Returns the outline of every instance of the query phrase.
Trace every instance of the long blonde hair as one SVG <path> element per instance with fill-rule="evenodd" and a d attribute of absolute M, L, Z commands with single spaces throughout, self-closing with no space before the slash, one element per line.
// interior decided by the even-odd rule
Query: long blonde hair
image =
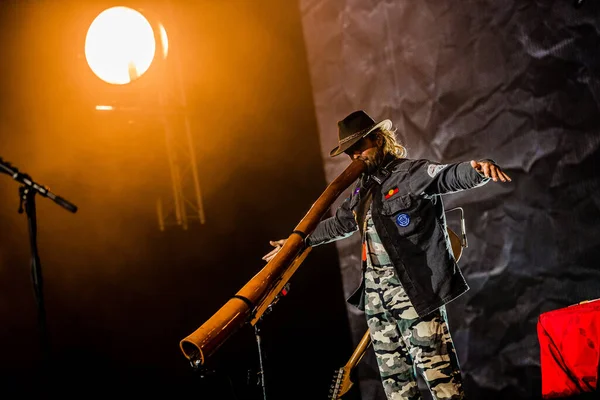
<path fill-rule="evenodd" d="M 395 134 L 396 130 L 395 127 L 391 129 L 379 129 L 373 133 L 376 139 L 380 136 L 383 140 L 383 144 L 382 149 L 384 155 L 388 154 L 392 154 L 398 158 L 407 158 L 407 149 L 397 141 Z"/>

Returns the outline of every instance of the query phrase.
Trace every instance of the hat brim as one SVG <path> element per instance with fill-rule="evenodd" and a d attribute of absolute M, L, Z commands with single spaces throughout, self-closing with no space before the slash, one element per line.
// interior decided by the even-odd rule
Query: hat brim
<path fill-rule="evenodd" d="M 359 132 L 355 134 L 356 137 L 336 147 L 330 151 L 330 156 L 333 157 L 337 156 L 343 153 L 350 148 L 360 140 L 369 134 L 378 129 L 382 129 L 389 130 L 392 128 L 392 124 L 391 120 L 387 119 L 376 124 L 371 127 Z"/>

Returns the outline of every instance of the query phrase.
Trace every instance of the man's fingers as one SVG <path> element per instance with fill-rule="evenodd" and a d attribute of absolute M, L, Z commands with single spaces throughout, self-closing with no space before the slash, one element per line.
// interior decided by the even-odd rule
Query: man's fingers
<path fill-rule="evenodd" d="M 502 181 L 509 181 L 509 182 L 513 180 L 503 171 L 500 171 L 500 172 L 504 178 L 505 180 Z"/>
<path fill-rule="evenodd" d="M 489 166 L 489 167 L 491 178 L 495 181 L 499 180 L 498 179 L 497 168 L 493 165 Z"/>
<path fill-rule="evenodd" d="M 513 181 L 505 172 L 503 172 L 501 168 L 494 164 L 486 161 L 480 162 L 471 159 L 470 165 L 477 171 L 482 174 L 487 178 L 490 178 L 497 182 L 499 178 L 502 182 Z"/>
<path fill-rule="evenodd" d="M 262 257 L 262 261 L 263 260 L 268 262 L 271 259 L 278 253 L 281 248 L 282 245 L 280 244 L 281 240 L 277 241 L 274 241 L 270 240 L 269 243 L 271 246 L 276 247 Z"/>
<path fill-rule="evenodd" d="M 498 180 L 499 178 L 502 182 L 506 182 L 507 181 L 507 177 L 500 168 L 496 167 L 495 170 Z"/>
<path fill-rule="evenodd" d="M 269 241 L 270 245 L 271 245 L 275 248 L 268 253 L 262 257 L 262 259 L 268 262 L 269 261 L 279 252 L 286 241 L 286 239 L 280 239 L 282 240 L 274 241 Z"/>
<path fill-rule="evenodd" d="M 272 250 L 263 257 L 271 257 L 278 253 L 280 249 L 281 248 L 276 248 Z"/>
<path fill-rule="evenodd" d="M 268 261 L 269 261 L 274 258 L 279 251 L 279 249 L 276 249 L 274 250 L 262 257 L 263 260 Z"/>
<path fill-rule="evenodd" d="M 493 164 L 491 168 L 492 174 L 492 178 L 496 177 L 498 178 L 493 180 L 496 181 L 499 179 L 503 182 L 512 181 L 510 177 L 503 171 L 498 167 L 494 165 Z"/>
<path fill-rule="evenodd" d="M 482 171 L 485 177 L 490 178 L 490 167 L 489 163 L 481 163 L 482 169 L 484 171 Z"/>

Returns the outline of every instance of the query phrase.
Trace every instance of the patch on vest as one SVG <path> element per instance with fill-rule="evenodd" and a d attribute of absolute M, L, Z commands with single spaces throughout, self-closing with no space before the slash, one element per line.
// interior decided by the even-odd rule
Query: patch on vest
<path fill-rule="evenodd" d="M 433 178 L 436 174 L 447 166 L 447 164 L 430 164 L 428 167 L 427 171 L 429 176 Z"/>
<path fill-rule="evenodd" d="M 407 227 L 410 223 L 410 217 L 409 215 L 405 213 L 400 213 L 396 218 L 396 223 L 401 227 Z"/>
<path fill-rule="evenodd" d="M 398 193 L 399 190 L 398 187 L 394 187 L 396 188 L 391 189 L 387 192 L 386 192 L 384 197 L 386 200 L 388 199 L 397 193 Z"/>

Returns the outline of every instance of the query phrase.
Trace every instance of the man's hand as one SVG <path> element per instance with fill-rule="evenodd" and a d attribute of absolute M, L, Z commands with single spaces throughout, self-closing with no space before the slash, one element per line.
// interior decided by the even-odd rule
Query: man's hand
<path fill-rule="evenodd" d="M 478 161 L 472 160 L 471 165 L 476 171 L 482 174 L 487 178 L 491 178 L 494 182 L 500 180 L 503 182 L 511 181 L 511 178 L 507 174 L 502 171 L 500 167 L 491 162 L 487 161 Z"/>
<path fill-rule="evenodd" d="M 280 251 L 284 244 L 286 243 L 287 239 L 280 239 L 282 240 L 274 241 L 269 241 L 270 244 L 275 247 L 275 248 L 268 253 L 264 256 L 263 255 L 262 259 L 268 262 L 269 261 L 273 258 L 274 258 L 276 254 Z"/>

